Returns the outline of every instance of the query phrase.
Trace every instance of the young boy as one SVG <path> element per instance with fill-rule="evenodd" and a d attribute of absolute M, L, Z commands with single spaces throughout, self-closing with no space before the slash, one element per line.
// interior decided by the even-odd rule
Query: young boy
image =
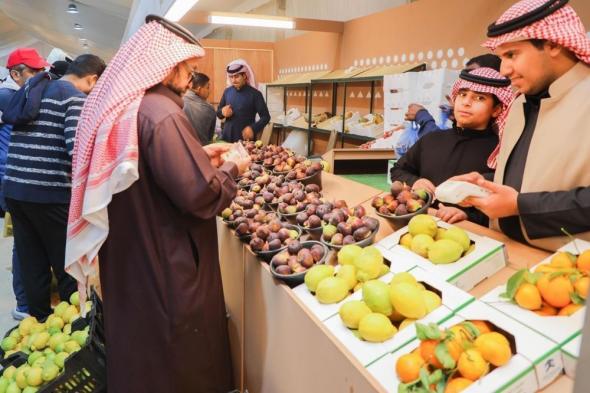
<path fill-rule="evenodd" d="M 453 129 L 443 132 L 434 132 L 423 137 L 395 164 L 390 173 L 392 181 L 398 180 L 408 183 L 415 189 L 424 188 L 433 194 L 436 186 L 455 175 L 475 171 L 482 173 L 489 173 L 493 171 L 504 122 L 514 95 L 510 87 L 510 81 L 491 68 L 479 68 L 471 71 L 463 70 L 450 95 L 454 102 L 454 112 L 455 120 Z M 437 216 L 447 222 L 452 223 L 466 219 L 487 226 L 487 219 L 484 215 L 472 208 L 462 208 L 438 204 Z"/>

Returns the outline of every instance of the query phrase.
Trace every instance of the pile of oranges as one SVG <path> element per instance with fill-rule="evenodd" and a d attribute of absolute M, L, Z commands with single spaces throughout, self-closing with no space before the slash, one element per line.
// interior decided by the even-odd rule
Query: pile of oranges
<path fill-rule="evenodd" d="M 396 362 L 395 369 L 401 384 L 398 391 L 407 393 L 428 391 L 450 393 L 457 393 L 465 389 L 475 381 L 486 375 L 493 367 L 500 367 L 509 362 L 513 355 L 512 349 L 508 340 L 503 334 L 497 331 L 488 322 L 479 320 L 471 320 L 455 325 L 448 329 L 442 330 L 435 324 L 424 325 L 417 323 L 416 327 L 417 335 L 420 340 L 420 345 L 413 351 L 400 357 Z"/>
<path fill-rule="evenodd" d="M 586 250 L 578 256 L 565 252 L 559 252 L 553 255 L 549 263 L 538 266 L 533 273 L 525 269 L 516 273 L 509 279 L 504 297 L 514 301 L 521 307 L 534 312 L 542 316 L 570 316 L 584 306 L 590 285 L 590 250 Z"/>

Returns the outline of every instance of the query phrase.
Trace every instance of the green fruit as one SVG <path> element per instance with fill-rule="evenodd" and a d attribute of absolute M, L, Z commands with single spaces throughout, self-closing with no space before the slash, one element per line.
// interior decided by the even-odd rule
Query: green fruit
<path fill-rule="evenodd" d="M 81 346 L 82 346 L 85 344 L 88 337 L 88 333 L 85 331 L 76 331 L 72 333 L 71 338 L 75 341 Z"/>
<path fill-rule="evenodd" d="M 28 372 L 26 377 L 26 381 L 29 386 L 35 387 L 41 385 L 43 382 L 42 374 L 43 370 L 41 367 L 32 367 Z"/>
<path fill-rule="evenodd" d="M 365 340 L 371 342 L 382 342 L 391 338 L 398 331 L 386 315 L 378 313 L 371 313 L 364 316 L 360 321 L 358 331 L 361 337 Z"/>
<path fill-rule="evenodd" d="M 419 319 L 425 316 L 427 312 L 422 295 L 422 290 L 413 284 L 403 282 L 394 285 L 390 285 L 390 301 L 397 312 L 407 318 Z"/>
<path fill-rule="evenodd" d="M 6 390 L 6 393 L 22 393 L 21 387 L 20 389 L 17 384 L 17 383 L 13 381 L 8 386 Z"/>
<path fill-rule="evenodd" d="M 72 330 L 71 330 L 72 328 L 70 323 L 69 323 L 65 325 L 63 329 L 63 333 L 67 335 L 71 334 Z"/>
<path fill-rule="evenodd" d="M 60 332 L 55 334 L 50 338 L 48 343 L 50 348 L 55 351 L 57 352 L 56 348 L 58 344 L 63 343 L 68 340 L 68 335 L 65 334 Z"/>
<path fill-rule="evenodd" d="M 441 240 L 443 235 L 446 231 L 447 230 L 446 228 L 438 227 L 437 230 L 437 232 L 434 238 L 434 240 Z"/>
<path fill-rule="evenodd" d="M 222 218 L 226 220 L 231 216 L 233 212 L 232 209 L 228 208 L 225 208 L 221 213 Z"/>
<path fill-rule="evenodd" d="M 433 217 L 426 214 L 418 214 L 409 221 L 408 226 L 409 233 L 413 236 L 420 234 L 424 234 L 428 235 L 432 237 L 436 236 L 437 228 L 436 222 Z"/>
<path fill-rule="evenodd" d="M 39 351 L 35 351 L 29 355 L 27 362 L 30 366 L 31 365 L 39 358 L 44 357 L 44 353 Z"/>
<path fill-rule="evenodd" d="M 28 317 L 24 319 L 19 323 L 19 332 L 21 336 L 25 336 L 29 334 L 31 329 L 35 323 L 37 325 L 37 321 L 35 317 Z"/>
<path fill-rule="evenodd" d="M 8 379 L 2 376 L 1 378 L 0 376 L 0 393 L 5 393 L 10 382 Z"/>
<path fill-rule="evenodd" d="M 73 293 L 72 293 L 69 299 L 70 304 L 77 306 L 79 306 L 79 292 L 77 291 Z"/>
<path fill-rule="evenodd" d="M 22 337 L 19 331 L 19 329 L 14 329 L 10 332 L 9 337 L 14 337 L 17 341 L 18 343 L 22 338 Z"/>
<path fill-rule="evenodd" d="M 349 289 L 347 283 L 344 279 L 337 277 L 328 277 L 320 281 L 316 289 L 316 296 L 319 302 L 323 304 L 330 304 L 337 303 L 344 299 L 349 293 Z"/>
<path fill-rule="evenodd" d="M 404 247 L 408 249 L 410 249 L 413 236 L 409 233 L 405 233 L 400 239 L 400 240 L 399 244 Z"/>
<path fill-rule="evenodd" d="M 390 285 L 391 285 L 404 282 L 412 284 L 417 284 L 417 282 L 415 278 L 411 273 L 407 272 L 401 272 L 394 275 L 390 283 Z"/>
<path fill-rule="evenodd" d="M 17 385 L 20 389 L 24 389 L 27 385 L 27 379 L 26 381 L 27 374 L 31 367 L 26 364 L 23 365 L 17 368 L 14 378 Z"/>
<path fill-rule="evenodd" d="M 48 332 L 44 331 L 39 333 L 35 335 L 35 339 L 34 340 L 31 344 L 31 350 L 35 351 L 36 350 L 41 350 L 45 348 L 46 347 L 51 336 Z"/>
<path fill-rule="evenodd" d="M 62 317 L 64 322 L 68 323 L 69 324 L 79 317 L 79 315 L 77 307 L 73 305 L 69 305 L 63 313 Z"/>
<path fill-rule="evenodd" d="M 354 263 L 357 269 L 357 280 L 363 282 L 368 281 L 379 277 L 383 263 L 383 257 L 380 251 L 372 245 L 363 249 L 357 258 L 355 258 Z"/>
<path fill-rule="evenodd" d="M 72 353 L 80 350 L 81 348 L 79 344 L 75 341 L 73 340 L 69 340 L 71 341 L 67 341 L 64 345 L 64 351 L 71 354 Z"/>
<path fill-rule="evenodd" d="M 361 319 L 366 315 L 371 313 L 371 309 L 363 302 L 358 300 L 346 302 L 341 306 L 339 311 L 339 315 L 345 326 L 351 329 L 358 329 L 358 325 Z"/>
<path fill-rule="evenodd" d="M 45 367 L 43 369 L 42 373 L 42 377 L 45 382 L 47 382 L 51 381 L 56 378 L 59 373 L 59 367 L 52 363 L 46 363 Z"/>
<path fill-rule="evenodd" d="M 304 281 L 307 287 L 310 292 L 316 292 L 317 287 L 320 282 L 324 279 L 328 277 L 332 277 L 334 274 L 334 266 L 329 265 L 320 264 L 322 265 L 315 265 L 306 272 L 305 276 Z"/>
<path fill-rule="evenodd" d="M 352 265 L 342 265 L 336 274 L 336 277 L 340 277 L 346 281 L 350 291 L 351 290 L 357 285 L 356 271 L 356 267 Z"/>
<path fill-rule="evenodd" d="M 463 252 L 462 246 L 458 243 L 452 240 L 447 239 L 443 239 L 434 242 L 430 247 L 428 251 L 428 258 L 432 263 L 439 264 L 445 264 L 452 263 L 458 260 L 461 256 Z"/>
<path fill-rule="evenodd" d="M 61 317 L 65 311 L 69 306 L 68 302 L 62 301 L 55 307 L 54 312 L 55 315 Z"/>
<path fill-rule="evenodd" d="M 439 296 L 439 295 L 434 292 L 427 290 L 421 292 L 424 302 L 426 309 L 427 314 L 434 310 L 440 306 L 442 302 L 440 297 Z"/>
<path fill-rule="evenodd" d="M 421 256 L 426 258 L 428 254 L 428 248 L 435 242 L 431 236 L 424 234 L 418 234 L 413 237 L 411 245 L 411 251 Z"/>
<path fill-rule="evenodd" d="M 65 324 L 63 319 L 62 318 L 58 316 L 54 316 L 55 317 L 47 321 L 47 325 L 50 329 L 53 328 L 57 328 L 60 330 L 63 328 L 64 324 Z"/>
<path fill-rule="evenodd" d="M 37 324 L 33 324 L 30 330 L 31 335 L 32 334 L 44 332 L 46 330 L 46 326 L 45 323 L 35 323 Z"/>
<path fill-rule="evenodd" d="M 8 336 L 1 341 L 0 346 L 4 352 L 9 351 L 14 349 L 18 343 L 16 338 Z"/>
<path fill-rule="evenodd" d="M 455 241 L 462 246 L 464 252 L 469 249 L 471 243 L 470 239 L 467 234 L 464 230 L 455 226 L 451 226 L 453 227 L 448 228 L 446 232 L 442 235 L 442 239 L 446 239 Z"/>
<path fill-rule="evenodd" d="M 379 280 L 370 280 L 363 285 L 362 292 L 363 300 L 367 306 L 371 309 L 372 312 L 379 313 L 389 317 L 393 312 L 393 308 L 390 299 L 389 290 L 389 286 L 385 283 Z"/>
<path fill-rule="evenodd" d="M 378 277 L 382 277 L 383 276 L 390 272 L 390 267 L 384 264 L 382 264 L 380 268 L 380 271 Z"/>
<path fill-rule="evenodd" d="M 361 246 L 355 245 L 345 245 L 340 250 L 337 255 L 338 263 L 342 265 L 350 265 L 354 264 L 354 260 L 361 254 L 362 250 Z"/>
<path fill-rule="evenodd" d="M 22 390 L 22 393 L 34 393 L 38 392 L 39 388 L 38 387 L 28 386 L 26 388 Z"/>
<path fill-rule="evenodd" d="M 65 361 L 69 355 L 67 352 L 61 352 L 56 355 L 54 359 L 54 364 L 58 366 L 61 369 L 65 368 L 64 367 Z"/>
<path fill-rule="evenodd" d="M 7 379 L 8 380 L 12 380 L 14 375 L 16 371 L 16 367 L 15 367 L 11 365 L 5 369 L 4 369 L 3 373 L 3 377 Z"/>

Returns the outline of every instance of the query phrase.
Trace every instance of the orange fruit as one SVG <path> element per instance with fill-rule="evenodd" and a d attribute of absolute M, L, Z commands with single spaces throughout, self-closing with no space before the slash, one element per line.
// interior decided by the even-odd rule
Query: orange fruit
<path fill-rule="evenodd" d="M 540 309 L 533 311 L 537 314 L 543 316 L 553 316 L 557 315 L 557 311 L 558 312 L 556 308 L 551 306 L 546 303 L 543 303 Z"/>
<path fill-rule="evenodd" d="M 449 380 L 445 388 L 444 393 L 458 393 L 462 391 L 468 387 L 469 385 L 473 383 L 474 382 L 466 378 L 465 378 L 460 377 Z"/>
<path fill-rule="evenodd" d="M 455 341 L 463 347 L 465 342 L 473 341 L 474 338 L 469 332 L 462 324 L 452 326 L 449 330 L 453 333 L 453 341 Z"/>
<path fill-rule="evenodd" d="M 466 349 L 461 355 L 458 362 L 458 370 L 462 376 L 473 381 L 477 380 L 486 374 L 489 370 L 489 366 L 488 362 L 484 359 L 482 355 L 478 350 L 474 349 Z"/>
<path fill-rule="evenodd" d="M 581 271 L 585 273 L 589 273 L 590 271 L 590 249 L 583 252 L 578 256 L 577 261 L 577 268 Z"/>
<path fill-rule="evenodd" d="M 481 320 L 471 320 L 470 322 L 476 326 L 480 333 L 481 334 L 488 333 L 492 331 L 488 322 Z"/>
<path fill-rule="evenodd" d="M 558 316 L 569 316 L 573 314 L 581 308 L 584 306 L 579 304 L 573 304 L 573 303 L 566 306 L 559 311 Z"/>
<path fill-rule="evenodd" d="M 464 349 L 462 345 L 456 341 L 454 340 L 449 340 L 445 342 L 446 347 L 451 357 L 457 362 L 459 358 Z"/>
<path fill-rule="evenodd" d="M 587 295 L 590 285 L 590 277 L 585 276 L 578 279 L 574 282 L 574 287 L 575 291 L 578 295 L 584 299 L 586 299 Z"/>
<path fill-rule="evenodd" d="M 440 341 L 434 340 L 423 340 L 420 345 L 420 354 L 423 360 L 431 365 L 436 368 L 442 369 L 443 367 L 439 360 L 435 355 L 435 349 L 439 342 Z"/>
<path fill-rule="evenodd" d="M 566 276 L 558 276 L 549 281 L 549 275 L 544 275 L 537 281 L 537 286 L 544 301 L 551 306 L 559 308 L 567 306 L 571 301 L 570 296 L 574 291 L 573 285 Z"/>
<path fill-rule="evenodd" d="M 497 332 L 491 332 L 489 333 L 485 333 L 479 336 L 475 341 L 475 348 L 480 352 L 484 359 L 493 365 L 499 367 L 508 363 L 512 356 L 512 353 L 508 339 L 503 335 Z"/>
<path fill-rule="evenodd" d="M 515 300 L 518 305 L 523 308 L 530 310 L 536 310 L 541 308 L 542 302 L 541 295 L 538 288 L 534 285 L 527 282 L 523 282 L 520 286 L 516 292 L 515 296 Z"/>
<path fill-rule="evenodd" d="M 414 353 L 410 353 L 402 356 L 397 361 L 395 366 L 397 375 L 401 382 L 408 383 L 415 380 L 419 378 L 420 369 L 426 364 L 420 355 Z"/>
<path fill-rule="evenodd" d="M 555 267 L 558 268 L 570 268 L 574 267 L 574 264 L 576 260 L 574 256 L 570 253 L 562 252 L 558 252 L 551 258 L 550 265 Z"/>
<path fill-rule="evenodd" d="M 552 273 L 558 270 L 557 269 L 557 268 L 552 266 L 548 264 L 543 264 L 535 269 L 535 272 L 538 273 Z"/>

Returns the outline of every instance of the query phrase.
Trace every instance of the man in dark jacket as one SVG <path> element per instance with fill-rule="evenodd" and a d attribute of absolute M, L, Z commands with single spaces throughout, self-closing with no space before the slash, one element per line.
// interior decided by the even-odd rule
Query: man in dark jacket
<path fill-rule="evenodd" d="M 230 142 L 235 142 L 241 139 L 246 140 L 251 140 L 256 138 L 270 121 L 270 115 L 267 106 L 261 93 L 256 87 L 253 72 L 249 66 L 244 60 L 238 59 L 229 64 L 226 69 L 228 80 L 231 84 L 224 92 L 218 107 L 217 114 L 220 119 L 225 119 L 222 135 L 223 140 Z M 255 120 L 257 113 L 260 118 L 258 121 Z"/>
<path fill-rule="evenodd" d="M 196 132 L 202 146 L 204 146 L 210 143 L 213 137 L 215 131 L 216 117 L 216 112 L 212 105 L 207 102 L 210 91 L 210 80 L 208 76 L 202 73 L 193 73 L 191 81 L 190 88 L 184 96 L 184 111 Z"/>

